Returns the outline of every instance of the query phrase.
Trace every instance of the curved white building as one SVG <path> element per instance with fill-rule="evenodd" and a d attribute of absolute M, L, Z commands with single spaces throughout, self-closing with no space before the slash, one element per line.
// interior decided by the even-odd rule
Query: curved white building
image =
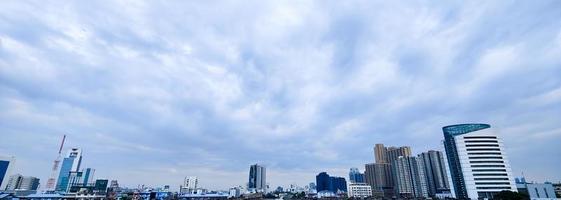
<path fill-rule="evenodd" d="M 460 124 L 443 127 L 443 130 L 445 139 L 444 144 L 456 198 L 461 199 L 490 199 L 499 192 L 504 190 L 517 191 L 515 183 L 502 140 L 496 135 L 488 124 Z"/>

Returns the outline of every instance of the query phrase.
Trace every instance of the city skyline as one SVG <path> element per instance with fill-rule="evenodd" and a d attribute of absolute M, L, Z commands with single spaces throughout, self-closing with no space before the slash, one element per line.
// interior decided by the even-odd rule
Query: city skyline
<path fill-rule="evenodd" d="M 197 177 L 199 186 L 211 189 L 223 189 L 247 184 L 248 166 L 257 163 L 267 166 L 267 181 L 272 188 L 294 184 L 302 186 L 314 181 L 318 172 L 328 172 L 331 176 L 348 177 L 349 167 L 364 172 L 364 164 L 375 162 L 373 147 L 378 143 L 393 146 L 410 146 L 413 155 L 432 150 L 442 150 L 442 126 L 461 123 L 490 123 L 505 144 L 513 176 L 524 176 L 533 181 L 561 181 L 557 168 L 561 163 L 559 158 L 561 135 L 561 52 L 561 3 L 554 1 L 524 2 L 509 1 L 447 2 L 438 4 L 385 2 L 247 2 L 243 3 L 147 2 L 36 2 L 6 1 L 0 10 L 0 154 L 17 158 L 12 172 L 39 178 L 44 188 L 63 135 L 68 135 L 63 154 L 72 148 L 81 148 L 83 159 L 81 166 L 94 167 L 96 178 L 117 179 L 121 185 L 132 187 L 143 184 L 152 186 L 181 185 L 186 177 Z"/>

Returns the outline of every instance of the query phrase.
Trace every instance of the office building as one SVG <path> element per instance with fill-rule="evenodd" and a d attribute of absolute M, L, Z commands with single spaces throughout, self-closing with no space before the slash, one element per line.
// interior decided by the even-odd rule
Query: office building
<path fill-rule="evenodd" d="M 95 182 L 93 191 L 95 192 L 93 193 L 98 193 L 105 194 L 107 191 L 109 180 L 105 179 L 97 179 Z"/>
<path fill-rule="evenodd" d="M 531 199 L 529 200 L 555 200 L 557 199 L 554 186 L 550 183 L 528 183 L 524 181 L 522 182 L 518 182 L 516 183 L 517 189 L 519 193 L 529 195 L 527 196 Z"/>
<path fill-rule="evenodd" d="M 411 156 L 405 157 L 401 156 L 396 160 L 394 161 L 393 170 L 396 177 L 396 189 L 398 197 L 407 198 L 423 198 L 428 197 L 428 189 L 427 187 L 424 166 L 421 159 Z"/>
<path fill-rule="evenodd" d="M 256 164 L 250 166 L 249 179 L 248 189 L 251 191 L 260 192 L 266 192 L 266 168 L 263 166 Z"/>
<path fill-rule="evenodd" d="M 4 156 L 0 156 L 0 190 L 5 190 L 11 174 L 12 169 L 15 163 L 15 157 Z"/>
<path fill-rule="evenodd" d="M 444 139 L 444 143 L 453 189 L 457 199 L 471 199 L 486 198 L 490 199 L 499 192 L 505 190 L 517 191 L 502 139 L 494 133 L 490 125 L 486 124 L 460 124 L 443 127 Z"/>
<path fill-rule="evenodd" d="M 561 198 L 561 183 L 556 183 L 552 184 L 554 188 L 556 196 L 558 197 L 556 198 Z"/>
<path fill-rule="evenodd" d="M 372 188 L 368 185 L 365 183 L 349 183 L 348 188 L 347 186 L 348 192 L 348 197 L 353 198 L 364 198 L 372 196 Z"/>
<path fill-rule="evenodd" d="M 439 151 L 430 150 L 430 151 L 422 153 L 418 155 L 424 165 L 424 167 L 428 189 L 429 197 L 435 197 L 436 194 L 445 193 L 449 193 L 450 189 L 447 172 L 445 167 L 445 163 L 443 154 Z"/>
<path fill-rule="evenodd" d="M 316 188 L 317 192 L 328 191 L 330 191 L 330 176 L 325 172 L 320 172 L 316 177 Z"/>
<path fill-rule="evenodd" d="M 90 168 L 86 168 L 83 173 L 83 186 L 90 186 L 95 184 L 95 176 L 94 178 L 95 173 L 95 169 Z"/>
<path fill-rule="evenodd" d="M 318 193 L 323 192 L 331 192 L 335 194 L 345 192 L 347 192 L 347 185 L 346 180 L 342 177 L 334 177 L 330 176 L 325 172 L 320 172 L 316 177 L 316 189 Z"/>
<path fill-rule="evenodd" d="M 184 182 L 180 189 L 180 193 L 187 194 L 195 194 L 198 188 L 198 178 L 196 177 L 185 177 Z"/>
<path fill-rule="evenodd" d="M 37 190 L 39 186 L 40 179 L 36 177 L 28 176 L 24 176 L 21 181 L 18 188 L 16 189 L 23 190 Z"/>
<path fill-rule="evenodd" d="M 69 187 L 69 180 L 70 172 L 77 172 L 79 171 L 82 159 L 82 152 L 80 149 L 76 148 L 72 148 L 72 149 L 68 151 L 67 155 L 63 160 L 59 174 L 56 186 L 56 191 L 66 191 Z"/>
<path fill-rule="evenodd" d="M 364 183 L 364 174 L 359 171 L 358 168 L 350 168 L 349 177 L 350 184 L 351 183 Z"/>
<path fill-rule="evenodd" d="M 6 186 L 5 190 L 37 190 L 37 189 L 39 185 L 39 179 L 35 177 L 27 176 L 23 176 L 20 174 L 11 175 Z"/>
<path fill-rule="evenodd" d="M 330 182 L 331 184 L 330 191 L 334 192 L 336 194 L 340 193 L 344 193 L 347 192 L 347 184 L 345 178 L 341 177 L 330 177 Z"/>

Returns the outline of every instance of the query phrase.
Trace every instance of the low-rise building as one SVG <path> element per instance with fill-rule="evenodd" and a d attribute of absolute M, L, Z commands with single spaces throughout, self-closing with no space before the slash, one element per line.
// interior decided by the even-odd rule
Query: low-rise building
<path fill-rule="evenodd" d="M 553 200 L 557 199 L 553 185 L 550 183 L 534 183 L 520 182 L 516 184 L 519 193 L 525 194 L 529 196 L 531 200 Z"/>
<path fill-rule="evenodd" d="M 348 186 L 348 197 L 364 198 L 372 196 L 372 190 L 371 186 L 365 183 L 349 183 Z"/>

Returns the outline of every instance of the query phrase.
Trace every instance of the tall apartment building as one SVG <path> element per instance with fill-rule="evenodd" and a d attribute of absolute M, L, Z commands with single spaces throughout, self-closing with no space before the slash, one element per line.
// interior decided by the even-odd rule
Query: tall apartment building
<path fill-rule="evenodd" d="M 371 163 L 365 165 L 365 180 L 367 184 L 371 186 L 374 194 L 378 194 L 381 193 L 386 195 L 384 196 L 391 197 L 393 194 L 393 190 L 392 171 L 390 163 Z"/>
<path fill-rule="evenodd" d="M 437 193 L 450 193 L 450 187 L 444 159 L 443 153 L 439 151 L 429 150 L 418 155 L 419 159 L 421 159 L 424 166 L 429 196 L 434 198 Z"/>
<path fill-rule="evenodd" d="M 266 192 L 266 168 L 263 166 L 256 164 L 250 166 L 249 179 L 248 189 L 250 190 L 254 190 L 256 192 Z"/>
<path fill-rule="evenodd" d="M 397 193 L 398 196 L 404 198 L 424 198 L 428 197 L 428 191 L 426 178 L 425 173 L 424 165 L 421 158 L 410 156 L 405 157 L 401 156 L 396 160 L 395 159 L 393 168 L 396 179 Z"/>
<path fill-rule="evenodd" d="M 452 184 L 457 199 L 470 199 L 487 198 L 491 199 L 494 195 L 503 190 L 517 191 L 515 183 L 502 139 L 496 135 L 490 125 L 486 124 L 459 124 L 443 127 L 445 149 L 451 176 Z"/>
<path fill-rule="evenodd" d="M 370 181 L 369 185 L 371 185 L 374 193 L 379 192 L 380 190 L 384 192 L 384 198 L 391 198 L 395 196 L 395 192 L 397 188 L 394 187 L 397 181 L 392 166 L 397 158 L 401 156 L 411 156 L 411 148 L 407 146 L 397 147 L 386 147 L 382 144 L 376 144 L 374 148 L 375 159 L 376 163 L 370 166 L 375 175 L 370 177 L 378 178 Z"/>

